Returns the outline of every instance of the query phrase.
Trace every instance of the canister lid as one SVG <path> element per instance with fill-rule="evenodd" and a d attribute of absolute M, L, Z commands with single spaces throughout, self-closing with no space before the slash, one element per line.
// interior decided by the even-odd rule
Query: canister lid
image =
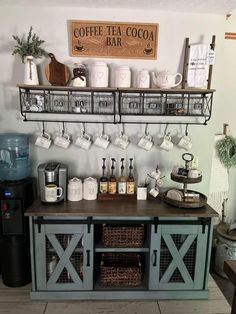
<path fill-rule="evenodd" d="M 108 65 L 104 62 L 100 61 L 94 61 L 92 64 L 92 66 L 104 66 L 102 67 L 106 66 L 105 67 Z"/>
<path fill-rule="evenodd" d="M 127 66 L 123 65 L 124 66 L 118 66 L 116 70 L 118 71 L 122 70 L 123 71 L 128 71 L 131 69 Z"/>
<path fill-rule="evenodd" d="M 81 184 L 82 183 L 81 179 L 80 179 L 76 177 L 73 178 L 69 180 L 69 185 L 73 186 L 77 186 Z"/>

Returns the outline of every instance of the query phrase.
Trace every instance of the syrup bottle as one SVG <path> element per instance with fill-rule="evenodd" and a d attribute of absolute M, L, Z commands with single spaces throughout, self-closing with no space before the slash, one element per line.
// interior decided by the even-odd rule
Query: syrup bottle
<path fill-rule="evenodd" d="M 135 193 L 135 181 L 133 175 L 133 165 L 132 167 L 133 158 L 130 158 L 129 173 L 127 180 L 127 194 L 131 194 L 130 195 Z"/>
<path fill-rule="evenodd" d="M 111 170 L 111 174 L 109 178 L 108 186 L 108 190 L 109 194 L 116 194 L 117 188 L 117 182 L 116 177 L 114 173 L 115 165 L 114 167 L 115 159 L 113 158 L 111 159 L 112 163 Z"/>
<path fill-rule="evenodd" d="M 118 194 L 126 194 L 126 177 L 124 175 L 124 158 L 121 158 L 121 171 L 120 176 L 118 182 Z"/>
<path fill-rule="evenodd" d="M 102 158 L 103 162 L 102 169 L 102 175 L 100 179 L 99 185 L 99 189 L 100 193 L 104 194 L 108 192 L 108 179 L 105 174 L 106 167 L 105 162 L 106 164 L 106 158 Z"/>

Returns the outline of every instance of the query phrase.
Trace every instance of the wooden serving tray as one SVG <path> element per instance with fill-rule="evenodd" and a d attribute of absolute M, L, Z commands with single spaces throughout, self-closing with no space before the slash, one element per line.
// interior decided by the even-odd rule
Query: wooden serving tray
<path fill-rule="evenodd" d="M 194 183 L 198 183 L 202 181 L 202 175 L 197 178 L 187 178 L 185 177 L 177 176 L 171 173 L 171 179 L 176 182 L 183 183 L 190 183 L 188 184 Z"/>
<path fill-rule="evenodd" d="M 196 193 L 200 194 L 200 197 L 198 202 L 191 202 L 179 201 L 168 198 L 166 195 L 168 191 L 166 191 L 163 195 L 163 200 L 167 203 L 177 207 L 184 208 L 199 208 L 204 207 L 207 203 L 207 197 L 203 194 L 202 193 L 190 190 L 188 190 L 186 191 L 192 193 Z M 184 191 L 182 190 L 181 190 L 182 192 Z"/>
<path fill-rule="evenodd" d="M 117 194 L 119 193 L 114 194 L 110 194 L 106 193 L 106 194 L 99 193 L 98 196 L 98 200 L 135 200 L 137 199 L 137 195 L 135 194 L 130 195 L 128 194 Z"/>

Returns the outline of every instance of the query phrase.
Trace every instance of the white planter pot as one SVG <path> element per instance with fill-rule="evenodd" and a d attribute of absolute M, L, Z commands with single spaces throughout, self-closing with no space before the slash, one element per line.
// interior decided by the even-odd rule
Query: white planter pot
<path fill-rule="evenodd" d="M 37 68 L 33 60 L 33 58 L 32 56 L 28 56 L 25 58 L 24 71 L 24 84 L 31 85 L 39 85 L 38 75 L 37 70 Z"/>

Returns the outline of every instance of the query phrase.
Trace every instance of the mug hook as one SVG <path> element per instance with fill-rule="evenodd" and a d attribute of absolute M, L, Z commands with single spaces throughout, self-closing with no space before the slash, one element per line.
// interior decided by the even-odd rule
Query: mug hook
<path fill-rule="evenodd" d="M 82 122 L 82 133 L 84 136 L 85 132 L 85 124 L 86 123 Z"/>
<path fill-rule="evenodd" d="M 65 131 L 65 122 L 63 120 L 62 125 L 62 135 L 64 135 Z"/>
<path fill-rule="evenodd" d="M 45 132 L 45 125 L 43 120 L 42 122 L 43 127 L 42 130 L 43 135 Z"/>
<path fill-rule="evenodd" d="M 124 125 L 125 124 L 121 123 L 121 135 L 125 134 L 124 133 Z"/>
<path fill-rule="evenodd" d="M 167 133 L 168 125 L 170 124 L 167 123 L 165 128 L 164 135 L 168 134 Z"/>
<path fill-rule="evenodd" d="M 148 127 L 148 123 L 146 123 L 145 126 L 145 135 L 148 135 L 148 130 L 147 132 Z"/>
<path fill-rule="evenodd" d="M 186 136 L 188 136 L 188 124 L 186 124 L 185 133 Z"/>

